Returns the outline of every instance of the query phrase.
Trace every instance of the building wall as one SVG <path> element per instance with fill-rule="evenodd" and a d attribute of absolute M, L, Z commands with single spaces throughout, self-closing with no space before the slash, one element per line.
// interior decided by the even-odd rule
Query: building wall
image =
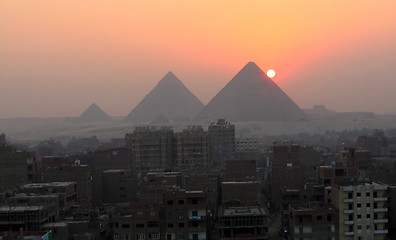
<path fill-rule="evenodd" d="M 235 125 L 230 124 L 230 123 L 225 121 L 225 119 L 220 119 L 215 123 L 210 124 L 208 128 L 209 138 L 209 158 L 212 165 L 216 167 L 224 167 L 225 161 L 234 159 L 235 149 Z"/>
<path fill-rule="evenodd" d="M 165 222 L 164 239 L 191 239 L 196 239 L 200 240 L 207 239 L 206 233 L 207 231 L 207 197 L 205 191 L 190 191 L 180 190 L 178 191 L 169 191 L 164 194 L 164 200 L 163 202 L 164 206 Z"/>
<path fill-rule="evenodd" d="M 204 131 L 201 127 L 191 127 L 186 129 L 179 133 L 175 133 L 175 149 L 174 153 L 175 161 L 175 166 L 181 169 L 189 169 L 206 168 L 209 166 L 208 143 L 208 133 Z"/>
<path fill-rule="evenodd" d="M 155 128 L 149 128 L 144 127 L 140 128 L 136 128 L 133 133 L 126 135 L 125 139 L 128 146 L 131 150 L 132 155 L 133 165 L 136 170 L 145 170 L 156 169 L 172 168 L 174 164 L 173 161 L 173 130 L 166 128 L 159 129 Z"/>
<path fill-rule="evenodd" d="M 388 187 L 386 185 L 375 183 L 364 183 L 366 184 L 351 185 L 335 186 L 332 192 L 332 201 L 339 211 L 338 222 L 339 239 L 355 239 L 358 237 L 362 237 L 362 239 L 386 239 L 388 232 L 387 226 L 388 220 L 386 214 L 388 211 L 386 204 L 388 200 L 386 193 Z"/>

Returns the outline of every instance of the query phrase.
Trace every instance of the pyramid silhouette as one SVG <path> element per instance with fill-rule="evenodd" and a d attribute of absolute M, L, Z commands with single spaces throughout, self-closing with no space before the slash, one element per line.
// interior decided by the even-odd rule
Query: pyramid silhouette
<path fill-rule="evenodd" d="M 93 103 L 76 119 L 79 121 L 85 122 L 102 121 L 107 121 L 112 120 L 101 108 L 94 103 Z"/>
<path fill-rule="evenodd" d="M 159 115 L 163 115 L 166 119 L 172 120 L 180 116 L 184 116 L 191 118 L 204 107 L 203 103 L 192 93 L 185 86 L 172 72 L 168 72 L 160 81 L 155 88 L 152 89 L 144 98 L 129 114 L 125 119 L 129 121 L 145 122 L 154 120 Z"/>
<path fill-rule="evenodd" d="M 206 106 L 197 116 L 197 120 L 213 120 L 223 118 L 232 121 L 293 121 L 305 118 L 305 113 L 270 79 L 266 75 L 254 62 L 249 62 Z"/>

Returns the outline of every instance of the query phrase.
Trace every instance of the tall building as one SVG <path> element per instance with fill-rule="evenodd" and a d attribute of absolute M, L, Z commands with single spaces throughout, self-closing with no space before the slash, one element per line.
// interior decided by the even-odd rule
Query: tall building
<path fill-rule="evenodd" d="M 276 145 L 272 147 L 272 155 L 270 161 L 270 179 L 271 199 L 272 203 L 279 203 L 281 199 L 281 188 L 295 189 L 299 189 L 303 187 L 303 173 L 301 161 L 301 147 L 298 145 Z"/>
<path fill-rule="evenodd" d="M 127 134 L 126 133 L 125 140 L 128 146 L 131 150 L 132 156 L 133 166 L 135 170 L 145 170 L 156 169 L 172 168 L 174 164 L 173 161 L 173 143 L 174 133 L 172 129 L 167 127 L 163 127 L 159 129 L 155 127 L 136 127 L 133 133 Z"/>
<path fill-rule="evenodd" d="M 223 168 L 226 161 L 234 159 L 235 149 L 235 125 L 231 124 L 224 119 L 218 119 L 217 123 L 211 123 L 208 128 L 209 138 L 209 157 L 210 161 L 213 166 Z"/>
<path fill-rule="evenodd" d="M 174 156 L 175 164 L 178 168 L 183 169 L 189 169 L 206 168 L 209 166 L 208 145 L 208 133 L 203 130 L 201 126 L 191 126 L 181 132 L 175 133 L 175 152 Z"/>
<path fill-rule="evenodd" d="M 388 221 L 387 214 L 388 210 L 387 205 L 387 192 L 388 186 L 383 184 L 374 182 L 370 183 L 351 183 L 335 185 L 332 189 L 332 202 L 338 210 L 338 239 L 343 240 L 357 240 L 370 239 L 372 240 L 387 239 L 388 230 L 387 225 Z"/>
<path fill-rule="evenodd" d="M 0 190 L 10 188 L 16 187 L 20 185 L 25 184 L 33 180 L 33 175 L 29 171 L 33 169 L 34 154 L 28 152 L 20 151 L 11 146 L 6 145 L 5 140 L 4 143 L 0 145 Z"/>

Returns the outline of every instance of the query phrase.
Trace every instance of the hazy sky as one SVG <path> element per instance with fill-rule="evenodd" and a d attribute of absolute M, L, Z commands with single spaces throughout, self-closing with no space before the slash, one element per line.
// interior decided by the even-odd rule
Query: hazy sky
<path fill-rule="evenodd" d="M 126 116 L 168 71 L 173 71 L 205 105 L 248 61 L 253 61 L 265 71 L 270 68 L 274 68 L 277 74 L 274 80 L 301 108 L 310 108 L 316 104 L 325 104 L 327 108 L 339 111 L 355 111 L 396 112 L 396 0 L 307 0 L 209 1 L 143 1 L 121 0 L 108 1 L 88 0 L 0 0 L 0 118 L 17 117 L 51 117 L 80 115 L 91 103 L 95 102 L 110 115 Z"/>

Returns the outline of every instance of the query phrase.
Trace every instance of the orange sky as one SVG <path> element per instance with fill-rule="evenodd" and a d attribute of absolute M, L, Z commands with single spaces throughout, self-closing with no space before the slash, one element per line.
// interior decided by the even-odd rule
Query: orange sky
<path fill-rule="evenodd" d="M 58 0 L 1 0 L 0 5 L 0 118 L 11 117 L 32 117 L 77 116 L 94 101 L 110 115 L 127 115 L 170 69 L 206 104 L 248 61 L 255 61 L 264 71 L 271 67 L 278 73 L 274 80 L 301 108 L 309 108 L 316 104 L 325 104 L 328 108 L 340 111 L 357 111 L 396 112 L 394 91 L 396 87 L 396 19 L 394 12 L 396 1 L 351 0 L 321 1 L 315 0 L 293 1 L 143 1 L 117 0 L 113 1 L 73 0 L 64 1 Z"/>

